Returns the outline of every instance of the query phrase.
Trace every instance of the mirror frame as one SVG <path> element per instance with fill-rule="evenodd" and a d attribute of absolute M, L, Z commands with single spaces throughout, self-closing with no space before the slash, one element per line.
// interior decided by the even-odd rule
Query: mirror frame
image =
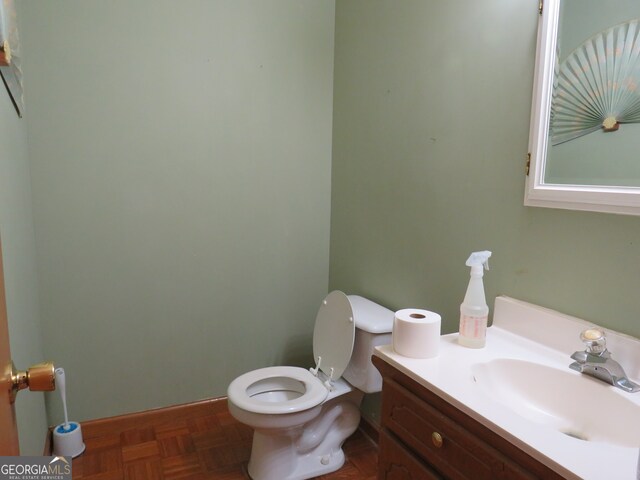
<path fill-rule="evenodd" d="M 535 63 L 529 144 L 528 172 L 526 177 L 524 205 L 529 206 L 555 208 L 634 215 L 640 215 L 640 187 L 591 186 L 564 184 L 544 184 L 544 178 L 554 74 L 560 7 L 560 0 L 545 0 L 539 20 Z"/>

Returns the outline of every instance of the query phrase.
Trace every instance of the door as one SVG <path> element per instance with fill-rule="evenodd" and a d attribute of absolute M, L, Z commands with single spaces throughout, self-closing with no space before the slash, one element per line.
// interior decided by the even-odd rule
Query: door
<path fill-rule="evenodd" d="M 11 401 L 12 377 L 12 367 L 9 343 L 9 339 L 3 269 L 1 243 L 0 245 L 0 370 L 1 375 L 0 380 L 0 456 L 10 456 L 19 455 L 18 435 L 14 405 Z"/>

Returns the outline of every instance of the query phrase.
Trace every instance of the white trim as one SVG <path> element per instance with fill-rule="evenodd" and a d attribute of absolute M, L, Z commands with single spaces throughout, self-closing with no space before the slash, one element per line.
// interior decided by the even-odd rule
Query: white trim
<path fill-rule="evenodd" d="M 544 170 L 546 157 L 552 92 L 560 5 L 560 0 L 545 0 L 544 9 L 538 27 L 538 34 L 532 105 L 529 147 L 530 159 L 529 174 L 526 178 L 524 205 L 529 206 L 591 211 L 632 215 L 640 215 L 640 187 L 618 187 L 548 184 L 544 184 Z"/>

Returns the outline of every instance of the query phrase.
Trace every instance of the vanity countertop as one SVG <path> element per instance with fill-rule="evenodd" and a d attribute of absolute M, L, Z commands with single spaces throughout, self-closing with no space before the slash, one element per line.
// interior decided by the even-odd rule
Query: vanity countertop
<path fill-rule="evenodd" d="M 489 396 L 477 384 L 472 370 L 474 366 L 499 359 L 520 360 L 558 369 L 570 375 L 583 375 L 568 368 L 571 361 L 569 355 L 575 351 L 585 349 L 579 338 L 580 332 L 593 324 L 540 307 L 506 297 L 498 297 L 495 304 L 494 321 L 487 333 L 487 347 L 479 349 L 464 348 L 457 343 L 458 333 L 441 336 L 439 356 L 431 359 L 413 359 L 396 354 L 391 345 L 377 346 L 375 354 L 431 391 L 568 479 L 597 479 L 636 480 L 640 478 L 638 468 L 640 445 L 640 431 L 635 432 L 638 438 L 635 448 L 596 441 L 585 441 L 565 434 L 549 426 L 527 419 Z M 630 378 L 637 381 L 640 367 L 640 340 L 607 330 L 607 344 L 614 358 L 622 364 Z M 636 405 L 640 417 L 640 393 L 628 393 L 590 378 L 584 380 L 602 383 L 602 388 L 611 389 L 607 394 L 619 395 Z M 595 406 L 593 415 L 607 414 L 621 429 L 628 428 L 624 417 L 615 411 L 602 412 Z M 582 402 L 577 394 L 571 401 Z M 555 391 L 548 391 L 550 396 L 557 395 Z"/>

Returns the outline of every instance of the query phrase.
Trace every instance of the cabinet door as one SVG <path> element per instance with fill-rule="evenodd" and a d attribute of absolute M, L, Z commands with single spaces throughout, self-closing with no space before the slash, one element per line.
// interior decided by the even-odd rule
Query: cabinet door
<path fill-rule="evenodd" d="M 383 425 L 396 435 L 405 444 L 415 451 L 430 465 L 445 476 L 452 478 L 472 478 L 476 480 L 491 480 L 499 477 L 500 473 L 504 471 L 504 460 L 498 452 L 485 445 L 459 425 L 453 422 L 440 412 L 393 381 L 385 379 L 383 391 Z M 432 440 L 432 435 L 437 435 L 440 441 L 435 443 Z"/>
<path fill-rule="evenodd" d="M 415 457 L 407 450 L 390 434 L 385 430 L 381 430 L 379 438 L 379 480 L 442 480 L 442 477 L 438 475 Z"/>

